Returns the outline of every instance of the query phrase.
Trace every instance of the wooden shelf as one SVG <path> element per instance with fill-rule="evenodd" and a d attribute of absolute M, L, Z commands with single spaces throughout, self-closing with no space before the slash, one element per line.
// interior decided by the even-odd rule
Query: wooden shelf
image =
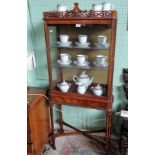
<path fill-rule="evenodd" d="M 106 95 L 107 95 L 107 92 L 105 91 L 102 96 L 95 96 L 91 90 L 91 87 L 98 85 L 95 83 L 91 84 L 88 88 L 85 94 L 84 95 L 77 93 L 77 86 L 72 81 L 68 81 L 66 82 L 71 83 L 71 86 L 68 92 L 61 92 L 57 86 L 56 85 L 61 82 L 57 82 L 51 91 L 51 99 L 53 103 L 55 103 L 69 105 L 83 107 L 99 109 L 107 109 L 111 110 L 112 108 L 112 97 L 108 99 Z M 107 85 L 101 84 L 100 85 L 105 89 L 107 89 Z"/>

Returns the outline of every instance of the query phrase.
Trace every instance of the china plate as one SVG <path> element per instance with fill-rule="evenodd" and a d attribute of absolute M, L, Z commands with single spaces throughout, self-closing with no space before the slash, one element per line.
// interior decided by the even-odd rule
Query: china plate
<path fill-rule="evenodd" d="M 57 41 L 57 43 L 58 45 L 63 47 L 67 47 L 71 46 L 72 43 L 73 42 L 69 41 L 66 43 L 65 44 L 60 42 L 61 41 Z"/>
<path fill-rule="evenodd" d="M 72 61 L 71 60 L 66 63 L 61 62 L 61 60 L 57 60 L 58 64 L 63 66 L 67 66 L 71 64 Z"/>
<path fill-rule="evenodd" d="M 107 62 L 103 64 L 99 64 L 95 61 L 93 62 L 96 67 L 108 67 L 108 62 Z"/>
<path fill-rule="evenodd" d="M 74 65 L 75 64 L 82 67 L 84 66 L 88 66 L 89 62 L 88 61 L 84 62 L 86 63 L 80 64 L 76 61 L 74 61 Z"/>
<path fill-rule="evenodd" d="M 106 43 L 102 45 L 97 43 L 95 43 L 93 44 L 97 47 L 105 47 L 107 48 L 111 45 L 108 43 Z"/>
<path fill-rule="evenodd" d="M 84 44 L 82 44 L 78 42 L 75 42 L 75 44 L 79 47 L 89 47 L 90 43 L 91 42 L 87 42 Z"/>

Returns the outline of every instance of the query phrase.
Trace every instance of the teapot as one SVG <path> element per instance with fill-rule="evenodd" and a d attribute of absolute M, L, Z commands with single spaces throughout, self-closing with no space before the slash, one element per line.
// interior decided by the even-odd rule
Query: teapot
<path fill-rule="evenodd" d="M 81 83 L 82 83 L 86 86 L 88 87 L 92 82 L 94 78 L 95 77 L 89 78 L 89 77 L 86 73 L 86 71 L 83 71 L 79 76 L 75 76 L 77 75 L 73 76 L 73 80 L 76 84 Z"/>
<path fill-rule="evenodd" d="M 88 87 L 86 86 L 82 83 L 78 83 L 77 93 L 78 91 L 78 93 L 83 95 L 86 91 Z"/>
<path fill-rule="evenodd" d="M 104 89 L 98 84 L 97 86 L 93 87 L 91 87 L 92 92 L 93 90 L 94 95 L 99 96 L 101 96 L 103 93 Z"/>
<path fill-rule="evenodd" d="M 71 83 L 67 83 L 65 80 L 61 83 L 56 85 L 58 86 L 56 87 L 60 87 L 58 88 L 63 92 L 68 92 L 69 89 L 71 85 Z"/>

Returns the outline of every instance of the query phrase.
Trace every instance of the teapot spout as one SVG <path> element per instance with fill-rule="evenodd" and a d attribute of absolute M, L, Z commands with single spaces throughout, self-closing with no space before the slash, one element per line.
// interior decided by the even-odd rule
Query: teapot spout
<path fill-rule="evenodd" d="M 89 81 L 89 85 L 91 85 L 92 81 L 93 83 L 94 78 L 93 76 Z"/>

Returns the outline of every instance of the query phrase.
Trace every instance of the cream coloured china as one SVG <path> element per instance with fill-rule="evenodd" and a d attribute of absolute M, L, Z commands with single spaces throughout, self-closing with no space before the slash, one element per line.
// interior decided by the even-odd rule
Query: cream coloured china
<path fill-rule="evenodd" d="M 96 43 L 94 43 L 95 46 L 99 48 L 104 48 L 102 47 L 107 48 L 111 47 L 110 46 L 110 44 L 108 43 L 106 43 L 103 45 Z"/>
<path fill-rule="evenodd" d="M 84 44 L 82 44 L 78 42 L 75 42 L 75 44 L 79 47 L 89 47 L 90 43 L 91 42 L 87 42 Z"/>
<path fill-rule="evenodd" d="M 81 54 L 77 55 L 77 62 L 80 66 L 80 64 L 85 64 L 87 59 L 88 59 L 88 56 L 86 55 Z"/>
<path fill-rule="evenodd" d="M 72 62 L 70 59 L 69 61 L 64 63 L 65 62 L 61 62 L 61 60 L 57 60 L 58 64 L 63 66 L 67 66 L 71 64 Z"/>
<path fill-rule="evenodd" d="M 94 78 L 95 77 L 90 78 L 86 73 L 86 71 L 83 71 L 79 76 L 75 75 L 74 77 L 73 75 L 73 80 L 76 84 L 81 83 L 85 85 L 85 86 L 89 86 L 92 82 Z"/>
<path fill-rule="evenodd" d="M 96 55 L 96 63 L 97 61 L 98 65 L 102 65 L 106 63 L 107 59 L 107 56 L 103 55 Z"/>
<path fill-rule="evenodd" d="M 99 64 L 95 61 L 93 62 L 96 67 L 102 67 L 107 68 L 108 66 L 108 62 L 104 62 L 106 63 L 99 65 L 101 64 Z"/>
<path fill-rule="evenodd" d="M 65 80 L 61 83 L 56 85 L 58 86 L 56 87 L 60 87 L 58 88 L 63 92 L 68 92 L 69 89 L 71 85 L 71 83 L 67 83 Z"/>
<path fill-rule="evenodd" d="M 93 90 L 94 95 L 99 96 L 101 96 L 103 93 L 103 88 L 98 84 L 97 86 L 93 87 L 91 87 L 92 92 Z"/>
<path fill-rule="evenodd" d="M 86 91 L 88 87 L 86 86 L 82 83 L 77 83 L 78 86 L 77 91 L 79 94 L 84 94 Z"/>
<path fill-rule="evenodd" d="M 102 3 L 103 9 L 103 11 L 106 11 L 113 10 L 114 6 L 112 3 L 110 3 L 104 2 L 106 3 Z"/>
<path fill-rule="evenodd" d="M 89 64 L 88 60 L 87 62 L 86 60 L 85 63 L 81 63 L 80 65 L 77 61 L 74 61 L 74 64 L 82 67 L 90 65 Z"/>
<path fill-rule="evenodd" d="M 62 4 L 58 4 L 57 7 L 57 11 L 62 12 L 67 10 L 67 7 L 66 6 Z"/>
<path fill-rule="evenodd" d="M 69 35 L 60 34 L 59 38 L 60 36 L 60 41 L 62 44 L 66 44 L 68 42 L 69 36 Z"/>
<path fill-rule="evenodd" d="M 107 38 L 106 36 L 98 36 L 98 43 L 99 45 L 103 45 L 106 44 Z"/>
<path fill-rule="evenodd" d="M 84 46 L 87 42 L 87 35 L 78 35 L 79 43 L 83 45 L 84 43 Z"/>
<path fill-rule="evenodd" d="M 69 41 L 65 43 L 63 43 L 59 41 L 57 41 L 57 44 L 60 46 L 67 47 L 71 46 L 72 42 L 70 41 Z"/>
<path fill-rule="evenodd" d="M 101 5 L 103 4 L 93 4 L 92 7 L 93 11 L 102 11 L 103 6 Z"/>
<path fill-rule="evenodd" d="M 65 64 L 66 62 L 66 64 L 71 60 L 71 56 L 69 54 L 65 53 L 61 53 L 60 56 L 60 61 Z"/>

